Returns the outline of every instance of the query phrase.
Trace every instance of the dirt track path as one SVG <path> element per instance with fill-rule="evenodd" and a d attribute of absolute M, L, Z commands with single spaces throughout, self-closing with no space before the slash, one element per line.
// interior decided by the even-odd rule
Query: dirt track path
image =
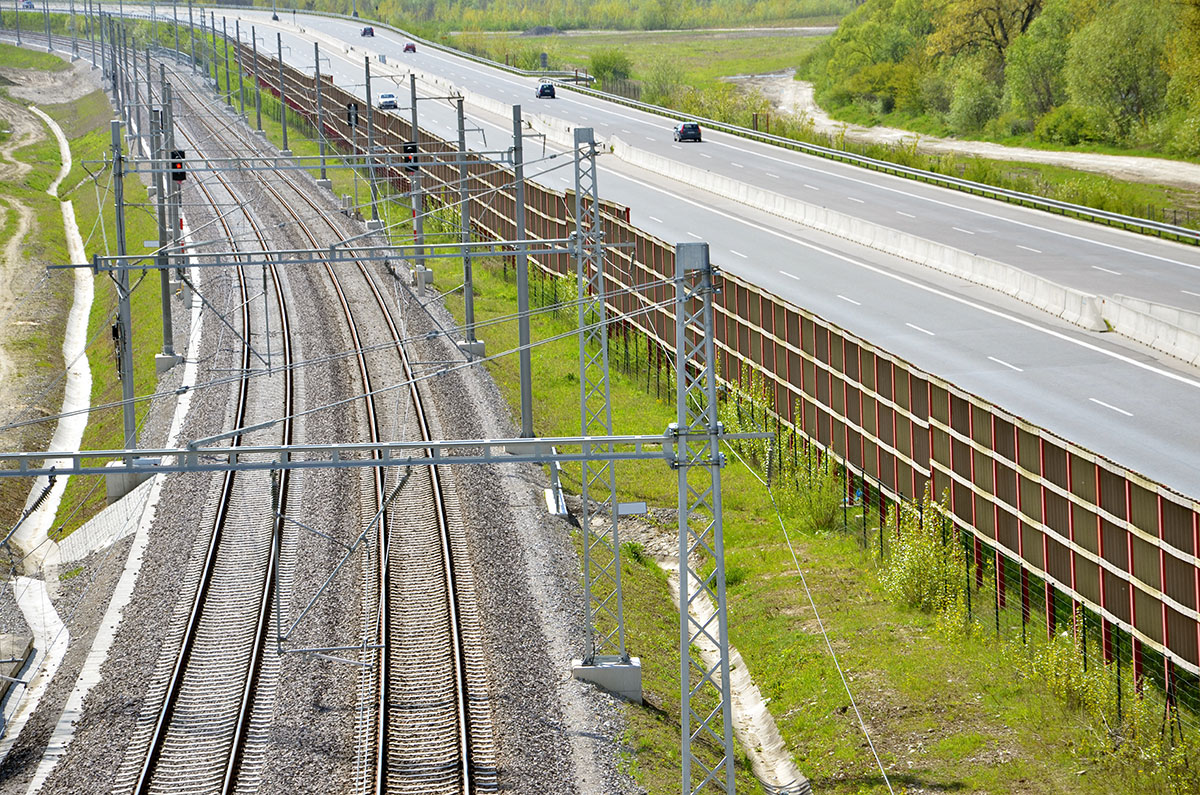
<path fill-rule="evenodd" d="M 817 132 L 838 136 L 844 129 L 846 139 L 857 142 L 908 145 L 916 139 L 919 151 L 931 153 L 971 155 L 994 159 L 1044 164 L 1073 168 L 1107 175 L 1123 180 L 1176 186 L 1200 191 L 1200 164 L 1149 157 L 1109 155 L 1080 152 L 1051 151 L 1008 146 L 984 142 L 923 136 L 908 130 L 886 127 L 866 127 L 846 123 L 832 118 L 816 104 L 812 83 L 794 80 L 794 69 L 780 73 L 739 77 L 735 84 L 747 88 L 757 88 L 769 99 L 777 112 L 809 118 Z"/>
<path fill-rule="evenodd" d="M 34 222 L 33 214 L 20 199 L 0 188 L 0 199 L 5 211 L 0 217 L 0 227 L 15 213 L 16 226 L 10 238 L 5 242 L 0 262 L 0 406 L 14 406 L 22 402 L 13 373 L 14 368 L 2 341 L 12 337 L 6 331 L 13 321 L 13 315 L 21 296 L 26 293 L 30 278 L 22 250 L 23 244 Z M 14 152 L 45 137 L 41 122 L 27 109 L 0 98 L 0 125 L 12 131 L 11 137 L 0 146 L 0 186 L 5 186 L 20 183 L 33 166 L 16 159 Z"/>

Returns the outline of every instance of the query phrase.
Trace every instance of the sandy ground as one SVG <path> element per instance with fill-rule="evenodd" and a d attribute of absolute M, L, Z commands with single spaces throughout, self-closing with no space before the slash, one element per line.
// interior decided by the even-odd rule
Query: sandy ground
<path fill-rule="evenodd" d="M 5 67 L 0 67 L 0 75 L 15 84 L 7 87 L 7 93 L 12 97 L 24 100 L 32 104 L 57 104 L 75 100 L 94 92 L 98 87 L 98 71 L 93 73 L 90 60 L 82 59 L 73 63 L 71 69 L 54 72 L 39 70 L 27 70 Z"/>
<path fill-rule="evenodd" d="M 919 150 L 928 153 L 950 153 L 1069 167 L 1108 175 L 1123 180 L 1178 186 L 1190 189 L 1200 189 L 1200 165 L 1185 162 L 1155 158 L 1038 150 L 982 142 L 922 136 L 910 131 L 886 127 L 864 127 L 831 119 L 815 102 L 812 83 L 794 80 L 794 69 L 779 73 L 739 77 L 734 79 L 740 87 L 762 91 L 778 112 L 810 118 L 816 131 L 836 135 L 845 130 L 846 139 L 857 142 L 907 145 L 915 139 Z"/>

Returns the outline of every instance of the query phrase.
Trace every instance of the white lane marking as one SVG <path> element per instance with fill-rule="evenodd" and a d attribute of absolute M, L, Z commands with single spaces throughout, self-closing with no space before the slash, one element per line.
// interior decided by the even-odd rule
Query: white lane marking
<path fill-rule="evenodd" d="M 916 325 L 906 322 L 905 325 L 913 329 L 930 336 L 936 336 L 933 332 Z"/>
<path fill-rule="evenodd" d="M 690 231 L 686 233 L 691 237 L 698 240 L 702 240 L 704 239 L 700 236 L 695 234 Z"/>
<path fill-rule="evenodd" d="M 748 259 L 747 255 L 735 250 L 730 249 L 730 252 L 735 255 L 739 257 L 744 259 Z"/>
<path fill-rule="evenodd" d="M 767 177 L 775 179 L 781 178 L 777 175 L 773 173 L 766 173 Z"/>
<path fill-rule="evenodd" d="M 878 266 L 874 266 L 865 262 L 783 232 L 731 214 L 624 174 L 602 170 L 606 175 L 631 182 L 643 188 L 663 194 L 675 200 L 786 241 L 844 262 L 908 286 L 1042 334 L 1058 340 L 1199 390 L 1200 380 L 1161 368 L 1041 325 L 1037 323 L 979 303 L 969 299 L 916 281 Z"/>
<path fill-rule="evenodd" d="M 647 136 L 646 135 L 645 140 L 649 141 L 653 141 L 657 140 L 655 137 Z"/>
<path fill-rule="evenodd" d="M 1094 266 L 1093 264 L 1092 268 L 1107 273 L 1118 276 L 1124 275 L 1120 272 L 1119 272 L 1099 266 Z"/>
<path fill-rule="evenodd" d="M 682 150 L 682 147 L 677 144 L 671 144 L 672 148 L 679 150 Z"/>
<path fill-rule="evenodd" d="M 1139 251 L 1112 243 L 1107 243 L 1083 236 L 1077 235 L 977 209 L 960 205 L 951 201 L 945 201 L 929 196 L 925 196 L 829 170 L 808 166 L 798 162 L 773 156 L 769 154 L 714 140 L 714 145 L 727 147 L 743 154 L 749 153 L 762 158 L 811 172 L 832 176 L 873 188 L 928 202 L 948 208 L 1036 230 L 1137 256 L 1144 257 L 1200 271 L 1200 264 L 1194 264 L 1147 252 Z"/>
<path fill-rule="evenodd" d="M 627 129 L 621 129 L 621 132 L 627 134 L 632 134 L 632 131 Z"/>
<path fill-rule="evenodd" d="M 628 175 L 601 168 L 607 177 L 625 181 L 703 211 L 807 249 L 819 253 L 913 288 L 1083 349 L 1200 391 L 1200 380 L 1141 361 L 1025 319 L 917 281 L 802 239 L 781 231 L 717 209 L 679 194 Z M 511 130 L 494 123 L 485 122 L 502 133 L 511 133 Z M 978 215 L 988 215 L 980 211 L 967 210 Z M 1036 228 L 1031 224 L 1013 222 L 1027 227 Z M 954 206 L 947 202 L 935 202 L 950 207 Z M 786 275 L 799 281 L 799 276 Z M 816 190 L 812 185 L 805 186 Z"/>
<path fill-rule="evenodd" d="M 1090 401 L 1104 407 L 1122 414 L 1129 417 L 1133 417 L 1132 413 L 1095 398 L 1089 398 Z"/>
<path fill-rule="evenodd" d="M 744 168 L 744 166 L 738 163 L 735 163 L 731 162 L 730 165 L 737 168 Z"/>
<path fill-rule="evenodd" d="M 915 218 L 916 216 L 912 214 L 902 211 L 895 211 L 900 215 L 909 218 Z"/>
<path fill-rule="evenodd" d="M 805 187 L 812 190 L 817 191 L 821 190 L 819 188 L 810 184 L 805 183 L 804 186 Z"/>
<path fill-rule="evenodd" d="M 1200 297 L 1200 293 L 1198 293 L 1186 290 L 1181 290 L 1182 293 L 1196 297 Z"/>
<path fill-rule="evenodd" d="M 994 357 L 988 355 L 988 359 L 1003 366 L 1011 369 L 1018 372 L 1023 372 L 1023 369 L 1004 361 Z"/>
<path fill-rule="evenodd" d="M 779 273 L 785 276 L 794 280 L 800 281 L 800 277 L 797 275 L 786 271 L 780 270 Z"/>
<path fill-rule="evenodd" d="M 701 156 L 712 160 L 712 156 L 708 154 L 701 152 L 703 153 L 700 153 Z"/>
<path fill-rule="evenodd" d="M 1018 244 L 1017 247 L 1024 250 L 1037 254 L 1041 254 L 1042 251 L 1033 248 Z"/>
<path fill-rule="evenodd" d="M 975 232 L 957 227 L 952 227 L 953 230 L 970 235 L 974 235 Z"/>
<path fill-rule="evenodd" d="M 861 306 L 861 303 L 855 300 L 840 294 L 837 294 L 837 298 L 850 303 L 856 306 Z"/>
<path fill-rule="evenodd" d="M 853 197 L 846 197 L 850 200 L 858 203 L 862 203 L 865 204 L 865 200 Z"/>
<path fill-rule="evenodd" d="M 657 223 L 663 223 L 662 220 L 654 216 L 648 216 L 649 219 Z"/>

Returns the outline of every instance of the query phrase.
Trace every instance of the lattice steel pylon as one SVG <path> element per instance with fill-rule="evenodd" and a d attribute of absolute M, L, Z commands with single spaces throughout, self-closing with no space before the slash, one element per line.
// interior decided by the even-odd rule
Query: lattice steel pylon
<path fill-rule="evenodd" d="M 578 128 L 574 131 L 576 248 L 580 335 L 581 435 L 586 436 L 612 435 L 612 422 L 608 368 L 608 337 L 604 274 L 603 235 L 599 217 L 595 142 L 592 128 Z M 581 529 L 583 536 L 586 636 L 583 662 L 585 666 L 607 663 L 628 663 L 623 614 L 614 462 L 603 460 L 589 460 L 581 463 Z M 602 531 L 593 525 L 593 515 L 602 516 L 607 509 L 607 524 Z M 593 513 L 590 503 L 594 489 L 605 493 L 596 495 L 601 507 Z"/>
<path fill-rule="evenodd" d="M 678 475 L 678 516 L 680 571 L 681 740 L 682 792 L 694 794 L 711 788 L 733 795 L 735 788 L 732 715 L 720 476 L 723 459 L 720 449 L 713 315 L 714 275 L 706 242 L 676 244 L 676 332 L 677 380 L 676 467 Z M 703 758 L 696 754 L 700 746 L 712 743 L 723 752 L 708 751 Z M 698 650 L 702 659 L 693 658 L 693 648 Z M 706 574 L 703 567 L 709 562 L 714 564 Z"/>

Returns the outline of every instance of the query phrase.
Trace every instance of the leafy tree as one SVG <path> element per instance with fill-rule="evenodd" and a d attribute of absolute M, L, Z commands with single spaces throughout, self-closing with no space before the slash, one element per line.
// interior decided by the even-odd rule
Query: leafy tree
<path fill-rule="evenodd" d="M 1145 3 L 1138 0 L 1118 0 L 1113 6 L 1098 16 L 1071 38 L 1065 69 L 1069 94 L 1077 104 L 1101 111 L 1117 136 L 1126 137 L 1135 123 L 1145 126 L 1151 116 L 1163 107 L 1169 78 L 1164 69 L 1166 57 L 1166 42 L 1172 22 L 1172 10 L 1157 3 Z"/>
<path fill-rule="evenodd" d="M 949 121 L 956 131 L 967 133 L 977 132 L 992 118 L 996 115 L 998 108 L 999 92 L 996 84 L 985 75 L 986 64 L 979 59 L 970 59 L 960 64 L 958 76 L 954 84 L 953 93 L 949 111 Z"/>
<path fill-rule="evenodd" d="M 1043 0 L 933 0 L 936 4 L 935 22 L 938 29 L 928 39 L 929 52 L 934 55 L 954 55 L 966 51 L 986 50 L 1002 61 L 1009 45 L 1028 29 L 1042 8 Z"/>
<path fill-rule="evenodd" d="M 1074 17 L 1069 8 L 1070 0 L 1048 0 L 1045 10 L 1029 27 L 1026 33 L 1017 38 L 1007 50 L 1005 75 L 1008 98 L 1012 109 L 1037 119 L 1066 100 L 1066 82 L 1064 72 L 1069 35 L 1074 32 Z"/>
<path fill-rule="evenodd" d="M 1168 70 L 1171 75 L 1167 98 L 1170 106 L 1175 109 L 1184 111 L 1191 110 L 1200 114 L 1200 0 L 1178 0 L 1180 7 L 1180 22 L 1178 30 L 1170 44 L 1168 52 Z"/>

